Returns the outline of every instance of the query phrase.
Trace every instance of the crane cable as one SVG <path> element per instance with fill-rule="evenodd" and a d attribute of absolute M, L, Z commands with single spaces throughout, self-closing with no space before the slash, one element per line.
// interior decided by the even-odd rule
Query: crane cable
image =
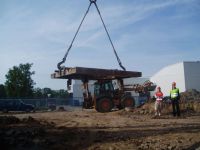
<path fill-rule="evenodd" d="M 84 15 L 83 19 L 82 19 L 80 24 L 75 34 L 69 47 L 62 60 L 62 61 L 57 64 L 57 68 L 60 70 L 61 70 L 65 67 L 60 65 L 63 64 L 65 62 L 69 52 L 72 47 L 72 46 L 77 35 L 79 31 L 84 20 L 88 13 L 92 3 L 90 3 L 86 12 Z"/>
<path fill-rule="evenodd" d="M 110 36 L 105 24 L 103 20 L 102 16 L 98 7 L 96 3 L 97 0 L 90 0 L 90 3 L 86 12 L 84 15 L 83 19 L 82 19 L 80 24 L 75 34 L 69 47 L 62 60 L 62 61 L 57 64 L 58 69 L 61 70 L 65 67 L 60 65 L 63 64 L 65 62 L 69 52 L 72 47 L 72 46 L 77 35 L 82 25 L 82 24 L 86 17 L 89 11 L 92 4 L 94 4 L 96 8 L 101 20 L 105 30 L 107 34 L 109 40 L 113 49 L 114 53 L 116 57 L 120 67 L 125 71 L 126 70 L 124 66 L 123 66 L 119 57 L 116 51 L 113 43 Z"/>

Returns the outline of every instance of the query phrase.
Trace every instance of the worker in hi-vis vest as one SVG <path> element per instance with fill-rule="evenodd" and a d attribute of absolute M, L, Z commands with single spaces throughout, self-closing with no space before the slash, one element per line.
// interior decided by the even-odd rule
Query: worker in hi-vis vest
<path fill-rule="evenodd" d="M 172 103 L 173 115 L 174 116 L 180 116 L 180 109 L 179 105 L 180 95 L 179 90 L 180 89 L 176 88 L 176 84 L 174 81 L 172 84 L 172 90 L 170 92 L 170 98 Z"/>

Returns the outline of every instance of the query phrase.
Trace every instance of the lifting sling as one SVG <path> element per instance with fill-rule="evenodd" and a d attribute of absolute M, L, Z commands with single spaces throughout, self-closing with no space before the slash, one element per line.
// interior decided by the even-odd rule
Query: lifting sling
<path fill-rule="evenodd" d="M 64 62 L 65 62 L 70 50 L 72 47 L 75 39 L 82 25 L 82 24 L 86 17 L 89 11 L 92 4 L 94 4 L 99 15 L 105 30 L 109 40 L 113 49 L 114 53 L 116 57 L 120 67 L 125 71 L 126 70 L 124 66 L 122 64 L 120 60 L 120 58 L 119 58 L 114 46 L 108 31 L 104 22 L 102 16 L 98 7 L 96 3 L 97 0 L 89 0 L 90 2 L 90 3 L 85 14 L 84 13 L 84 17 L 83 17 L 79 26 L 73 38 L 69 47 L 62 60 L 62 61 L 57 64 L 58 69 L 61 70 L 65 67 L 61 66 Z"/>

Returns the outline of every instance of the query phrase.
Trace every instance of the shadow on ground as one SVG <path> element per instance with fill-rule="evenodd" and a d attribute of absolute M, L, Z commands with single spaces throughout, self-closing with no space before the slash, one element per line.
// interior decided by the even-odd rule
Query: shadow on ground
<path fill-rule="evenodd" d="M 112 143 L 115 142 L 131 140 L 133 141 L 136 140 L 132 144 L 136 146 L 136 147 L 140 145 L 142 141 L 138 142 L 137 140 L 146 137 L 160 136 L 165 134 L 172 133 L 195 133 L 200 132 L 200 124 L 193 123 L 182 126 L 178 124 L 174 127 L 162 128 L 157 128 L 151 125 L 137 126 L 126 126 L 122 128 L 102 127 L 55 127 L 54 123 L 51 123 L 39 121 L 31 117 L 23 119 L 19 119 L 15 117 L 11 116 L 0 116 L 0 144 L 1 148 L 8 149 L 23 149 L 39 150 L 48 149 L 75 149 L 77 150 L 86 149 L 96 144 Z M 200 145 L 199 143 L 195 143 L 186 149 L 193 149 L 199 147 Z"/>

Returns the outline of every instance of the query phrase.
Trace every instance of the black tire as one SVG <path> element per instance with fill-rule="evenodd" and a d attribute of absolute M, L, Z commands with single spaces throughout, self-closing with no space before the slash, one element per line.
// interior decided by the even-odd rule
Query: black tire
<path fill-rule="evenodd" d="M 106 97 L 98 99 L 96 109 L 98 112 L 106 113 L 104 112 L 110 112 L 113 107 L 113 103 L 111 99 Z"/>
<path fill-rule="evenodd" d="M 134 107 L 135 105 L 135 101 L 133 97 L 131 96 L 125 96 L 122 100 L 122 104 L 123 108 L 128 107 Z"/>

